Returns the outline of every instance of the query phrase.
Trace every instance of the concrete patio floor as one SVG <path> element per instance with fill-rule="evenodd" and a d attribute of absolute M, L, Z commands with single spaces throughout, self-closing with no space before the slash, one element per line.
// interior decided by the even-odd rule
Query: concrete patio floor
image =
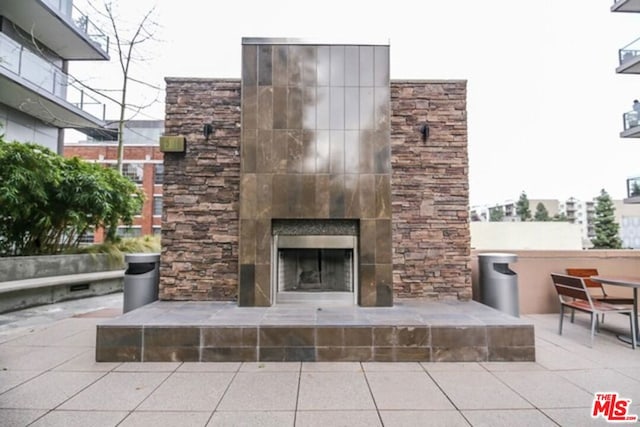
<path fill-rule="evenodd" d="M 153 363 L 95 363 L 96 324 L 121 314 L 122 294 L 61 303 L 0 315 L 0 426 L 11 426 L 383 426 L 579 426 L 608 424 L 601 418 L 594 420 L 589 417 L 595 392 L 618 392 L 621 398 L 632 399 L 631 414 L 640 414 L 640 349 L 633 350 L 614 336 L 629 323 L 625 316 L 608 315 L 603 329 L 589 349 L 588 317 L 577 313 L 575 324 L 565 322 L 564 336 L 557 335 L 557 315 L 532 315 L 523 317 L 535 324 L 536 362 L 420 363 L 297 362 Z"/>

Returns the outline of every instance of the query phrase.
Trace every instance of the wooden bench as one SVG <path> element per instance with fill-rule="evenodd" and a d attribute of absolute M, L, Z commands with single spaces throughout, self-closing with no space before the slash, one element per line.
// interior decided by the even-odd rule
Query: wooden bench
<path fill-rule="evenodd" d="M 562 334 L 564 311 L 565 307 L 574 310 L 576 310 L 590 314 L 591 328 L 591 346 L 593 346 L 593 340 L 596 328 L 598 325 L 598 315 L 602 315 L 606 313 L 614 313 L 625 314 L 629 316 L 632 339 L 632 348 L 635 349 L 636 345 L 636 320 L 633 315 L 633 308 L 626 306 L 620 306 L 594 300 L 588 290 L 583 278 L 574 276 L 570 276 L 562 274 L 552 273 L 551 277 L 560 301 L 559 335 Z"/>

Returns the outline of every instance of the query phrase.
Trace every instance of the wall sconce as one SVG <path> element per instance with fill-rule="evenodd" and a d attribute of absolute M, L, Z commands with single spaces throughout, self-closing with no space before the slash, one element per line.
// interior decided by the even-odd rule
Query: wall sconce
<path fill-rule="evenodd" d="M 212 124 L 205 124 L 203 127 L 203 134 L 206 140 L 207 139 L 208 141 L 209 136 L 214 133 L 214 129 Z"/>
<path fill-rule="evenodd" d="M 426 143 L 429 137 L 430 132 L 429 125 L 426 123 L 425 123 L 421 126 L 420 131 L 420 132 L 422 136 L 422 141 Z"/>

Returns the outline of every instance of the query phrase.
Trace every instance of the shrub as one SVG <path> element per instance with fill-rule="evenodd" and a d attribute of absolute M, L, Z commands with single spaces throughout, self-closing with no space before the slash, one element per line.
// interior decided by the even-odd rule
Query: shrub
<path fill-rule="evenodd" d="M 59 253 L 78 246 L 80 237 L 89 230 L 104 227 L 107 241 L 115 241 L 117 228 L 120 223 L 130 225 L 144 200 L 144 194 L 135 184 L 114 170 L 76 158 L 66 159 L 43 146 L 29 143 L 7 142 L 0 137 L 0 256 L 51 254 Z"/>

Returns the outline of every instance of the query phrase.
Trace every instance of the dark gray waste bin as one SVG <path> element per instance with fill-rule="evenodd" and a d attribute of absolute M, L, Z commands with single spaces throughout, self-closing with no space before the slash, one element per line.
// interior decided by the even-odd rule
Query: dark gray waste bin
<path fill-rule="evenodd" d="M 517 261 L 517 255 L 505 253 L 486 253 L 482 254 L 478 254 L 479 262 L 479 277 L 480 301 L 484 304 L 490 306 L 508 314 L 519 317 L 518 282 L 516 273 L 510 269 L 508 263 Z"/>
<path fill-rule="evenodd" d="M 124 279 L 123 312 L 125 313 L 145 305 L 158 299 L 159 273 L 159 267 L 160 253 L 132 253 L 130 254 L 125 254 L 125 261 L 128 266 L 125 272 Z"/>

